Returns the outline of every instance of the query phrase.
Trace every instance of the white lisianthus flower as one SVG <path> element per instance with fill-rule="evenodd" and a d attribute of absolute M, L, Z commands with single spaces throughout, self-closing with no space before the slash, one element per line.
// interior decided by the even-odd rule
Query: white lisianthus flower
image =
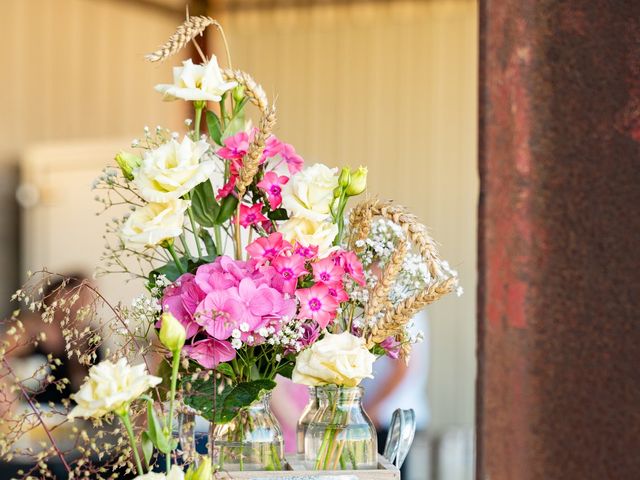
<path fill-rule="evenodd" d="M 133 211 L 125 222 L 120 232 L 121 238 L 127 243 L 149 246 L 155 246 L 165 240 L 177 237 L 183 232 L 183 228 L 185 216 L 185 212 L 189 206 L 189 202 L 184 200 L 173 200 L 167 203 L 150 203 Z"/>
<path fill-rule="evenodd" d="M 237 85 L 235 81 L 229 82 L 225 81 L 217 62 L 215 54 L 205 65 L 194 65 L 191 59 L 184 61 L 182 67 L 173 67 L 174 84 L 160 84 L 155 87 L 156 91 L 163 93 L 165 100 L 173 100 L 180 99 L 192 101 L 220 101 L 223 94 Z"/>
<path fill-rule="evenodd" d="M 201 162 L 201 158 L 209 148 L 209 144 L 204 140 L 194 142 L 189 138 L 185 136 L 181 143 L 173 139 L 153 150 L 146 152 L 139 168 L 133 171 L 134 183 L 137 187 L 141 196 L 149 202 L 164 203 L 181 197 L 199 184 L 209 179 L 215 171 L 215 162 L 211 160 Z"/>
<path fill-rule="evenodd" d="M 337 168 L 330 168 L 323 164 L 318 163 L 308 167 L 291 177 L 288 183 L 282 189 L 282 206 L 294 217 L 304 217 L 318 222 L 330 218 L 331 214 L 330 207 L 334 200 L 334 191 L 338 185 L 338 179 Z"/>
<path fill-rule="evenodd" d="M 310 386 L 319 386 L 331 384 L 341 386 L 353 387 L 359 385 L 364 378 L 372 378 L 372 367 L 376 358 L 366 347 L 364 339 L 355 336 L 348 332 L 337 334 L 326 333 L 322 340 L 315 343 L 309 348 L 303 351 L 298 355 L 292 376 L 293 382 Z"/>
<path fill-rule="evenodd" d="M 162 473 L 150 472 L 146 474 L 137 476 L 134 480 L 183 480 L 185 477 L 183 470 L 177 465 L 172 465 L 172 466 L 168 474 Z"/>
<path fill-rule="evenodd" d="M 334 248 L 333 243 L 338 232 L 338 227 L 333 223 L 322 221 L 315 221 L 311 219 L 303 217 L 293 217 L 279 226 L 279 231 L 283 236 L 284 239 L 293 244 L 298 243 L 304 246 L 318 246 L 318 257 L 324 257 L 330 253 Z"/>
<path fill-rule="evenodd" d="M 70 396 L 77 404 L 68 416 L 70 420 L 76 417 L 91 418 L 99 418 L 110 412 L 117 412 L 139 397 L 150 388 L 159 384 L 163 379 L 148 374 L 144 364 L 130 366 L 124 357 L 115 363 L 106 360 L 91 368 L 87 377 L 78 392 Z"/>

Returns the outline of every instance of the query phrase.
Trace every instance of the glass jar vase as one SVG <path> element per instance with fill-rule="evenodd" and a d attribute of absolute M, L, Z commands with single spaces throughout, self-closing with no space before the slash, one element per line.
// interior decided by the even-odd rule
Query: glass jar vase
<path fill-rule="evenodd" d="M 306 468 L 316 470 L 349 470 L 372 469 L 377 468 L 377 437 L 375 427 L 363 408 L 362 403 L 363 389 L 359 387 L 340 387 L 333 385 L 317 387 L 317 395 L 319 403 L 318 410 L 308 427 L 305 435 L 304 448 L 304 457 Z"/>
<path fill-rule="evenodd" d="M 309 400 L 302 413 L 297 423 L 297 454 L 304 454 L 304 442 L 305 434 L 309 425 L 319 409 L 319 402 L 316 388 L 318 387 L 308 386 Z"/>
<path fill-rule="evenodd" d="M 282 470 L 284 466 L 284 447 L 282 431 L 277 420 L 272 412 L 270 404 L 271 394 L 268 393 L 248 407 L 241 409 L 236 417 L 228 423 L 215 425 L 213 429 L 210 450 L 212 454 L 212 463 L 219 466 L 221 471 L 243 471 Z"/>
<path fill-rule="evenodd" d="M 271 397 L 269 392 L 248 407 L 241 409 L 233 420 L 224 424 L 214 424 L 192 413 L 182 414 L 179 420 L 179 452 L 185 465 L 197 462 L 198 455 L 209 455 L 213 464 L 219 466 L 220 471 L 245 471 L 282 470 L 284 466 L 284 447 L 282 431 L 271 409 L 270 402 Z"/>

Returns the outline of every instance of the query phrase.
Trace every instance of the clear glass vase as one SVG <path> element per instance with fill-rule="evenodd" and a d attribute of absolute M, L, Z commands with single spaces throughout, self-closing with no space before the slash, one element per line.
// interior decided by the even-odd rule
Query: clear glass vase
<path fill-rule="evenodd" d="M 363 408 L 362 403 L 363 388 L 359 387 L 348 388 L 330 385 L 316 388 L 319 402 L 319 409 L 309 425 L 305 434 L 304 449 L 305 464 L 308 469 L 317 470 L 349 470 L 372 469 L 377 468 L 377 438 L 375 428 Z"/>
<path fill-rule="evenodd" d="M 309 400 L 302 413 L 297 423 L 297 454 L 304 454 L 304 442 L 305 434 L 309 425 L 319 409 L 319 402 L 316 387 L 308 387 L 309 395 Z"/>
<path fill-rule="evenodd" d="M 232 421 L 224 424 L 215 424 L 208 422 L 204 427 L 201 417 L 192 416 L 180 421 L 180 450 L 188 454 L 183 456 L 185 463 L 193 463 L 193 453 L 210 455 L 212 464 L 218 466 L 220 471 L 250 471 L 281 470 L 285 467 L 283 435 L 278 422 L 271 410 L 270 401 L 271 395 L 267 394 L 247 408 L 242 409 Z"/>

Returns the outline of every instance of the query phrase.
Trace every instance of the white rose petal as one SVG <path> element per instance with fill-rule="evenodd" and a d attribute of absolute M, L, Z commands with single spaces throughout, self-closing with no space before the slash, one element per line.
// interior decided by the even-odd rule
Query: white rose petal
<path fill-rule="evenodd" d="M 90 418 L 98 418 L 122 408 L 139 397 L 150 388 L 159 384 L 163 379 L 148 374 L 144 364 L 130 366 L 124 357 L 115 363 L 106 360 L 90 368 L 88 376 L 78 392 L 70 396 L 77 404 L 69 415 L 70 419 L 77 417 Z"/>
<path fill-rule="evenodd" d="M 202 140 L 195 142 L 185 136 L 181 143 L 173 139 L 157 148 L 145 153 L 140 167 L 133 171 L 134 182 L 143 198 L 149 202 L 163 203 L 182 197 L 197 185 L 209 179 L 215 171 L 215 162 L 211 160 L 200 162 L 201 158 L 209 148 L 209 144 Z"/>
<path fill-rule="evenodd" d="M 348 332 L 344 332 L 340 334 L 325 334 L 324 338 L 302 352 L 298 355 L 292 377 L 293 382 L 313 386 L 318 386 L 330 384 L 351 387 L 356 386 L 365 378 L 372 378 L 372 367 L 376 357 L 368 351 L 362 338 L 355 336 Z"/>
<path fill-rule="evenodd" d="M 279 230 L 284 239 L 292 243 L 299 243 L 305 246 L 309 246 L 313 245 L 318 246 L 318 253 L 319 257 L 323 257 L 327 255 L 334 249 L 333 242 L 338 232 L 338 228 L 335 224 L 324 221 L 318 222 L 308 218 L 298 217 L 294 217 L 281 224 Z"/>
<path fill-rule="evenodd" d="M 189 202 L 182 200 L 173 200 L 167 203 L 150 203 L 133 211 L 125 222 L 120 232 L 122 240 L 127 243 L 151 246 L 157 245 L 165 240 L 174 238 L 180 235 L 183 231 L 185 212 L 189 205 Z"/>
<path fill-rule="evenodd" d="M 192 101 L 220 101 L 222 94 L 236 86 L 237 82 L 226 82 L 223 77 L 217 62 L 217 58 L 213 55 L 209 62 L 204 65 L 195 65 L 190 59 L 183 62 L 183 67 L 173 67 L 174 84 L 160 84 L 155 87 L 156 91 L 163 93 L 165 100 L 173 100 L 180 99 Z"/>
<path fill-rule="evenodd" d="M 337 168 L 330 168 L 323 164 L 318 163 L 308 167 L 292 176 L 282 191 L 283 207 L 294 217 L 300 217 L 310 219 L 317 222 L 330 218 L 331 214 L 330 207 L 334 200 L 334 191 L 338 184 Z"/>

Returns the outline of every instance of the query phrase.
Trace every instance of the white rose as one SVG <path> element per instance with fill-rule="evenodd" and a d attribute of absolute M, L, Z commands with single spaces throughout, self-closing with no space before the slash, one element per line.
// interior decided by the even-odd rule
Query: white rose
<path fill-rule="evenodd" d="M 173 67 L 174 84 L 160 84 L 155 87 L 156 91 L 163 93 L 165 100 L 173 100 L 180 99 L 192 101 L 220 101 L 222 94 L 236 86 L 237 82 L 226 82 L 222 75 L 215 56 L 212 56 L 209 62 L 204 65 L 195 65 L 190 59 L 183 62 L 183 67 Z"/>
<path fill-rule="evenodd" d="M 317 221 L 327 220 L 331 214 L 330 207 L 334 200 L 334 191 L 338 184 L 337 168 L 330 168 L 323 164 L 314 164 L 291 177 L 288 183 L 283 187 L 282 196 L 282 206 L 290 212 L 291 216 L 308 218 Z"/>
<path fill-rule="evenodd" d="M 201 163 L 200 159 L 209 148 L 209 144 L 204 140 L 194 142 L 189 138 L 185 136 L 181 143 L 172 140 L 151 151 L 146 152 L 139 168 L 133 170 L 134 183 L 137 187 L 141 196 L 149 202 L 161 203 L 182 197 L 197 185 L 209 179 L 215 171 L 215 163 L 212 159 Z"/>
<path fill-rule="evenodd" d="M 134 480 L 183 480 L 185 475 L 181 468 L 177 465 L 172 465 L 172 466 L 168 474 L 152 472 L 142 475 L 137 476 Z"/>
<path fill-rule="evenodd" d="M 278 230 L 283 236 L 283 238 L 293 244 L 299 243 L 305 246 L 318 246 L 318 256 L 323 257 L 330 253 L 333 248 L 333 242 L 338 232 L 338 226 L 332 223 L 323 221 L 318 222 L 305 217 L 294 217 L 280 225 Z"/>
<path fill-rule="evenodd" d="M 173 200 L 167 203 L 150 203 L 133 211 L 124 223 L 120 233 L 123 240 L 128 243 L 150 246 L 154 246 L 165 240 L 174 238 L 180 235 L 183 231 L 185 212 L 189 205 L 189 202 L 184 200 Z"/>
<path fill-rule="evenodd" d="M 88 376 L 78 392 L 70 396 L 78 404 L 69 414 L 70 419 L 77 417 L 90 418 L 98 418 L 127 406 L 131 402 L 139 397 L 150 388 L 160 383 L 162 379 L 148 374 L 144 364 L 130 366 L 124 357 L 115 363 L 106 360 L 90 368 Z"/>
<path fill-rule="evenodd" d="M 372 367 L 376 357 L 368 351 L 362 338 L 355 336 L 348 332 L 338 334 L 325 334 L 323 339 L 315 343 L 309 348 L 303 351 L 298 355 L 292 377 L 292 382 L 313 386 L 318 386 L 330 384 L 351 387 L 357 386 L 365 378 L 372 378 Z"/>

